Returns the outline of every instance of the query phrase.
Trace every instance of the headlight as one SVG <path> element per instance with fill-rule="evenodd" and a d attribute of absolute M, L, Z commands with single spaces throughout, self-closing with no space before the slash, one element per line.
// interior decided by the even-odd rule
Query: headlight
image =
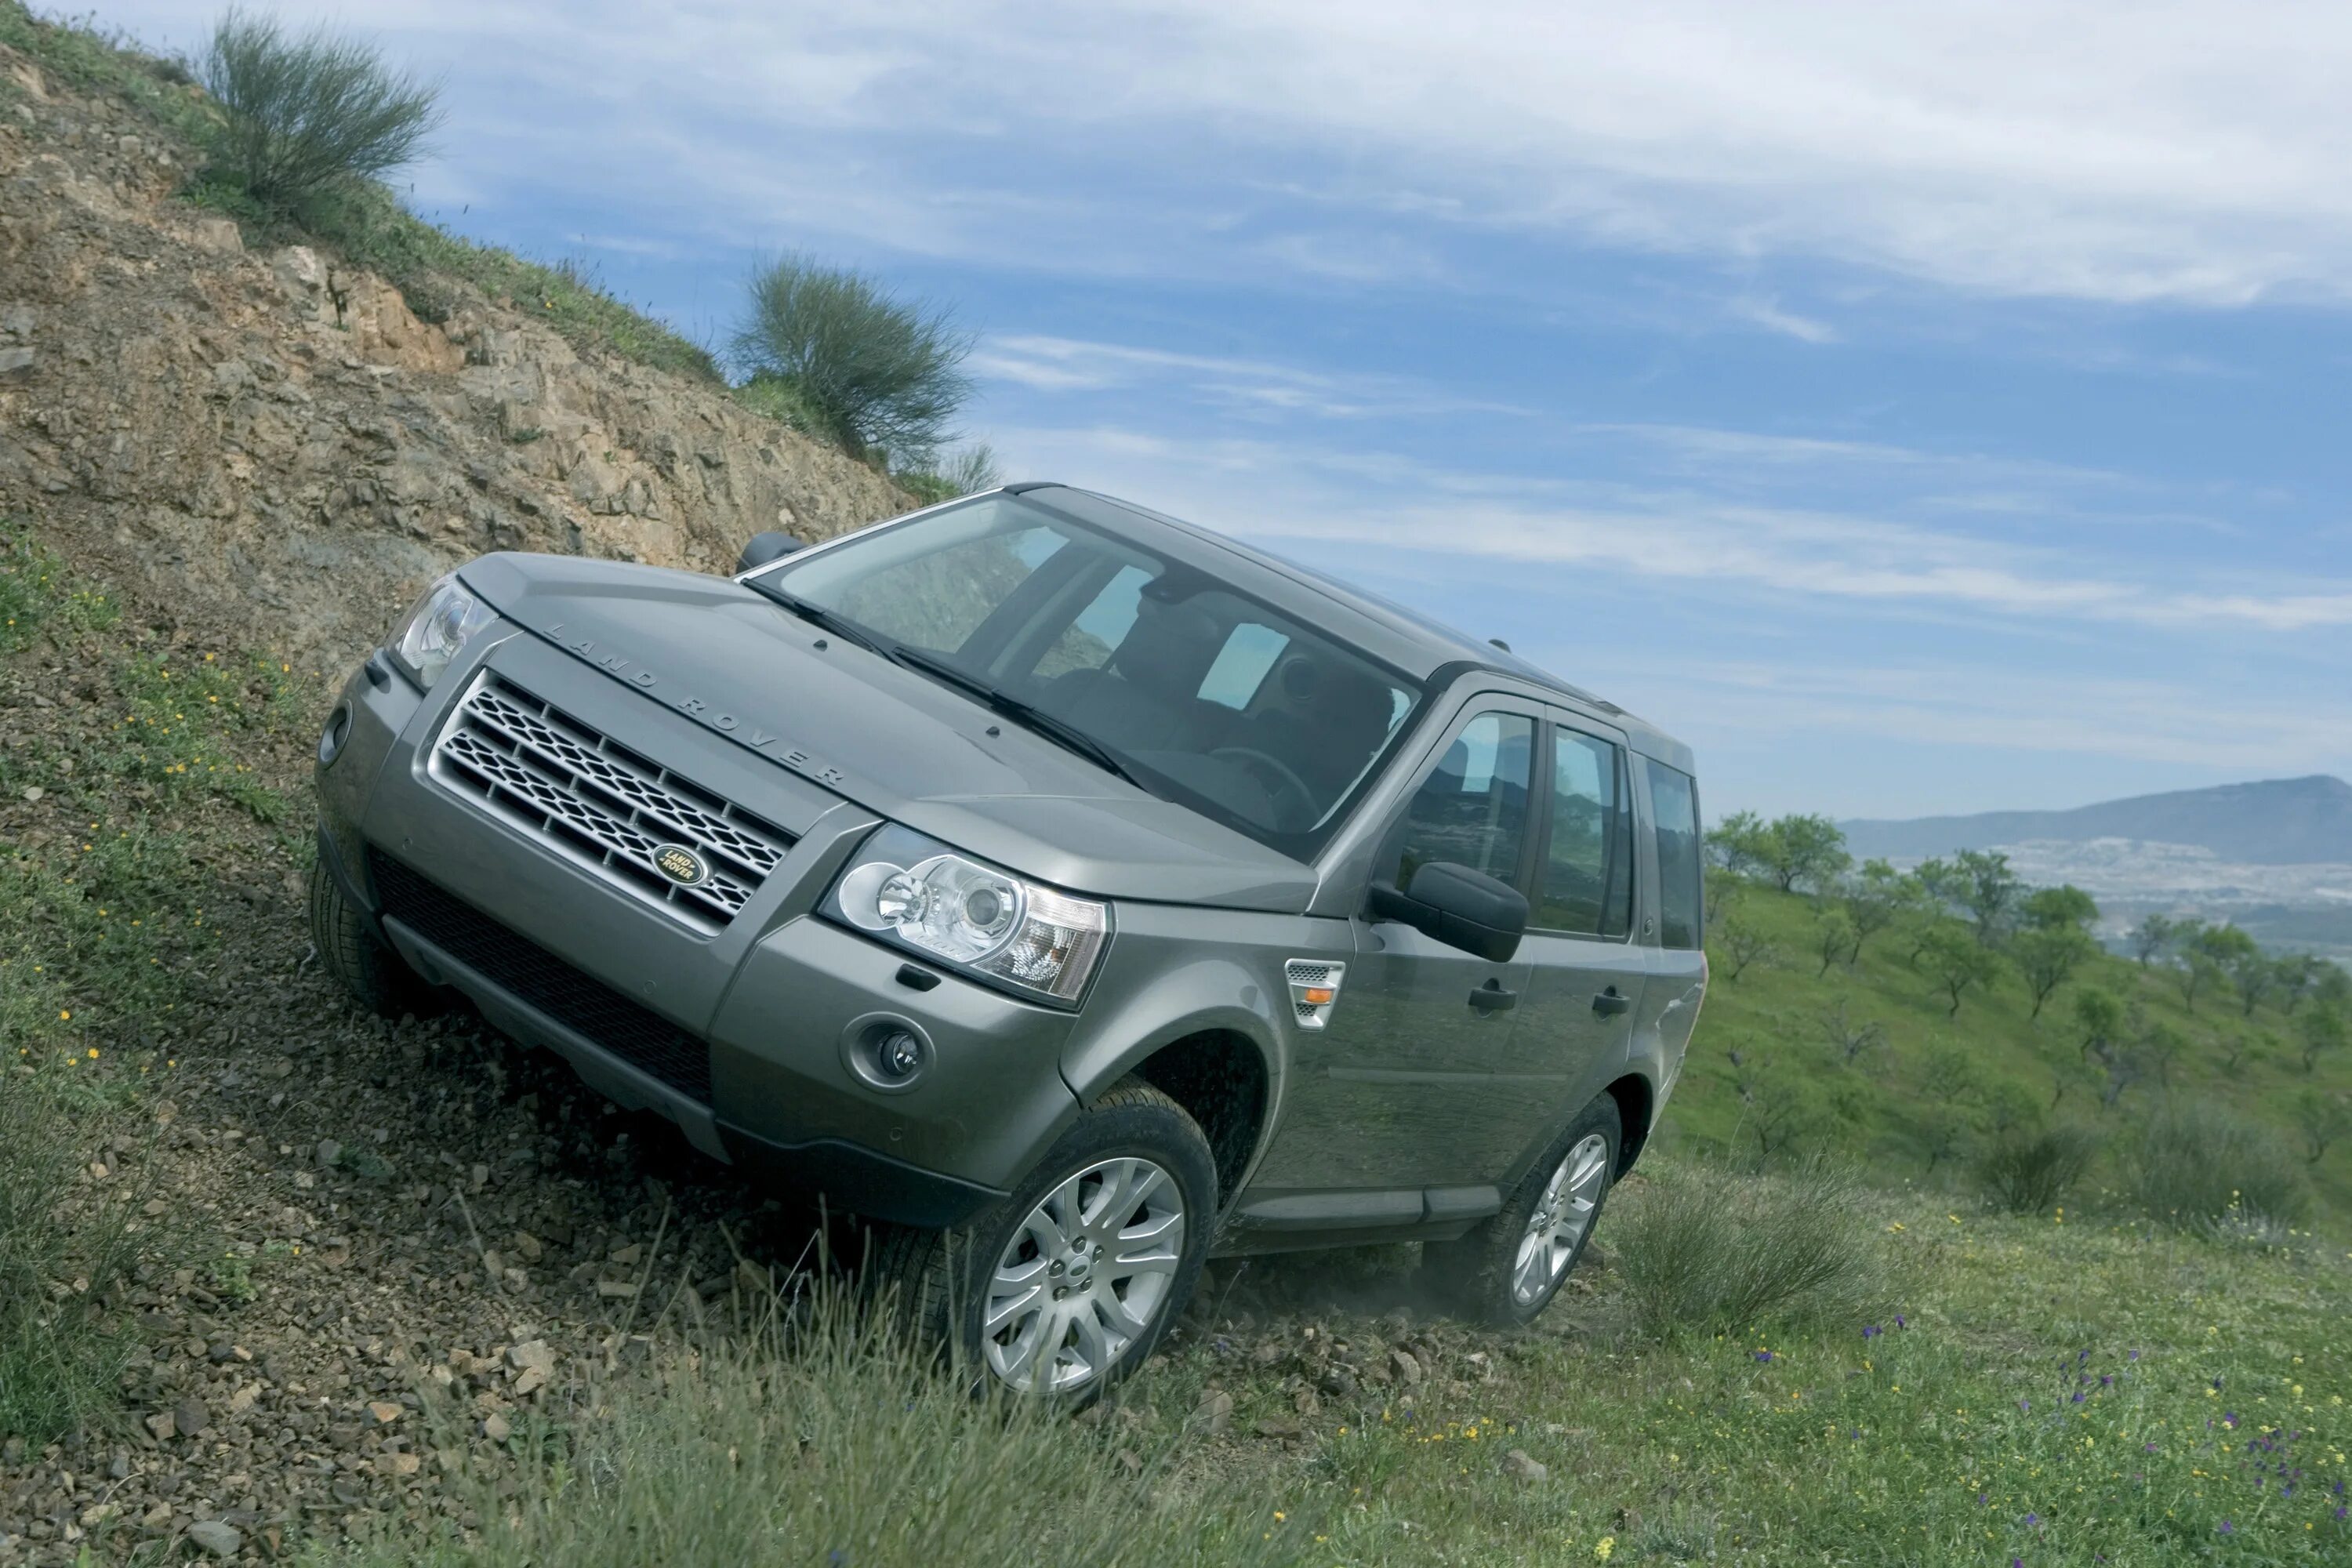
<path fill-rule="evenodd" d="M 471 638 L 493 621 L 496 613 L 471 594 L 453 574 L 438 580 L 405 616 L 395 630 L 391 645 L 394 655 L 424 689 L 429 689 Z"/>
<path fill-rule="evenodd" d="M 893 826 L 877 835 L 836 883 L 825 904 L 826 912 L 844 922 L 1009 987 L 1068 1004 L 1079 996 L 1109 934 L 1108 906 L 1035 884 L 954 852 L 910 830 Z"/>

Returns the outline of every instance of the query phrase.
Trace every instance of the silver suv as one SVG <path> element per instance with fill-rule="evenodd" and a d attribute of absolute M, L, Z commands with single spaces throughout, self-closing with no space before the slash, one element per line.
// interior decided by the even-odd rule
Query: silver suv
<path fill-rule="evenodd" d="M 325 961 L 360 1000 L 395 1015 L 453 987 L 504 1032 L 560 1052 L 607 1096 L 669 1117 L 698 1148 L 877 1222 L 873 1264 L 937 1334 L 1018 1389 L 1083 1401 L 1150 1353 L 1209 1256 L 1411 1239 L 1465 1313 L 1524 1323 L 1552 1299 L 1671 1089 L 1705 992 L 1698 805 L 1688 749 L 1608 702 L 1379 599 L 1196 527 L 1078 489 L 1026 483 L 907 516 L 810 549 L 761 535 L 732 580 L 571 557 L 489 554 L 437 583 L 351 680 L 319 743 L 320 825 L 312 930 Z"/>

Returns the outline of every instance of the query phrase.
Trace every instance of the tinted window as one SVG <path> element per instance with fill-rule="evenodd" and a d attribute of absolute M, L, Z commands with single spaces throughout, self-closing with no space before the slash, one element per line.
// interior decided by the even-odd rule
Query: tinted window
<path fill-rule="evenodd" d="M 1702 908 L 1701 852 L 1695 783 L 1689 776 L 1651 759 L 1644 758 L 1656 829 L 1656 846 L 1661 881 L 1660 944 L 1667 948 L 1694 949 L 1700 945 Z"/>
<path fill-rule="evenodd" d="M 1382 858 L 1383 879 L 1406 889 L 1419 865 L 1433 861 L 1452 861 L 1517 885 L 1525 834 L 1533 754 L 1534 721 L 1516 714 L 1486 713 L 1474 718 L 1454 740 L 1418 791 Z"/>
<path fill-rule="evenodd" d="M 1573 933 L 1622 936 L 1630 924 L 1631 855 L 1621 751 L 1615 744 L 1570 731 L 1555 730 L 1550 822 L 1546 853 L 1539 870 L 1538 897 L 1529 922 L 1534 927 Z"/>
<path fill-rule="evenodd" d="M 1146 536 L 1113 532 L 1002 493 L 974 499 L 787 560 L 758 579 L 855 622 L 883 646 L 919 648 L 1099 742 L 1142 786 L 1304 860 L 1319 849 L 1416 710 L 1419 690 L 1351 646 L 1248 595 L 1200 566 L 1171 560 L 1150 548 Z"/>

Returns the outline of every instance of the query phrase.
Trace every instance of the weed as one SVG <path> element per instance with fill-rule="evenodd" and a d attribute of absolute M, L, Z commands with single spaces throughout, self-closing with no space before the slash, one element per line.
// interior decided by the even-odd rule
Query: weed
<path fill-rule="evenodd" d="M 1643 1185 L 1622 1194 L 1609 1231 L 1625 1283 L 1624 1304 L 1633 1329 L 1648 1338 L 1858 1314 L 1875 1302 L 1885 1284 L 1864 1192 L 1851 1173 L 1816 1158 L 1782 1175 L 1743 1177 L 1707 1164 L 1664 1168 Z"/>
<path fill-rule="evenodd" d="M 2090 1131 L 2069 1124 L 2014 1128 L 1997 1138 L 1978 1160 L 1974 1175 L 1987 1204 L 2002 1213 L 2036 1214 L 2051 1210 L 2086 1173 L 2099 1148 L 2099 1140 Z"/>

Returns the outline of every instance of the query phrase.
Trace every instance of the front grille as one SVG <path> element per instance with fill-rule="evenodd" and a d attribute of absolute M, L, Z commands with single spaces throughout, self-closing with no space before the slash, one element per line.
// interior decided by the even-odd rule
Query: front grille
<path fill-rule="evenodd" d="M 711 1098 L 709 1056 L 708 1045 L 464 902 L 405 865 L 371 848 L 368 863 L 384 913 L 454 959 L 618 1058 L 704 1104 Z"/>
<path fill-rule="evenodd" d="M 483 671 L 457 706 L 431 757 L 431 776 L 490 814 L 532 835 L 564 857 L 705 932 L 716 931 L 736 915 L 791 848 L 792 835 L 681 777 L 489 671 Z M 693 850 L 706 871 L 704 879 L 688 886 L 663 873 L 657 853 L 675 845 Z"/>

